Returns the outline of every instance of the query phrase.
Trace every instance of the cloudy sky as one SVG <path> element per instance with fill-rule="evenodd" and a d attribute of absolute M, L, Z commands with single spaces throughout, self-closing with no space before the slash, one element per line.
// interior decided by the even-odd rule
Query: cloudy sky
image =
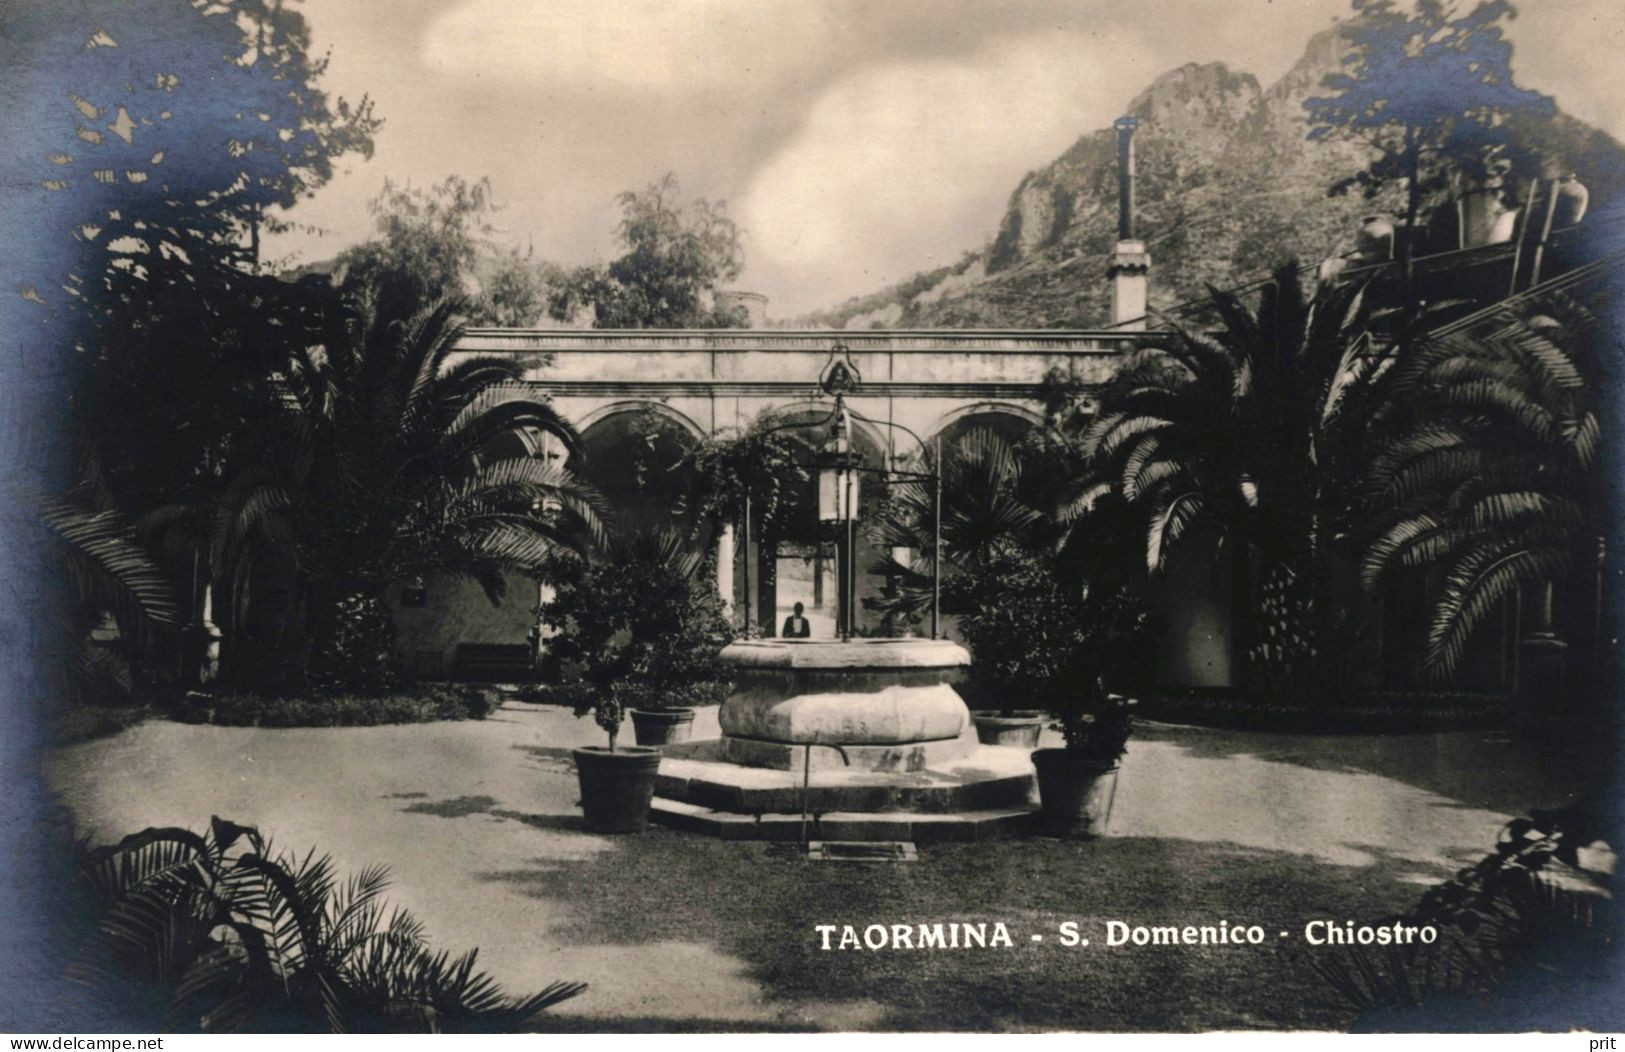
<path fill-rule="evenodd" d="M 574 264 L 612 256 L 616 193 L 674 171 L 688 193 L 723 199 L 747 233 L 747 269 L 738 285 L 768 294 L 774 317 L 817 308 L 954 259 L 992 236 L 1009 194 L 1023 173 L 1050 161 L 1082 134 L 1105 125 L 1158 74 L 1186 62 L 1220 60 L 1269 84 L 1296 60 L 1309 36 L 1349 10 L 1344 0 L 302 0 L 319 49 L 331 50 L 328 87 L 349 98 L 369 93 L 386 123 L 371 161 L 356 162 L 288 216 L 302 227 L 269 247 L 302 262 L 325 258 L 371 231 L 366 206 L 386 178 L 425 186 L 452 174 L 493 180 L 504 237 L 547 258 Z M 1524 0 L 1510 34 L 1521 82 L 1555 95 L 1561 107 L 1625 140 L 1624 5 L 1615 0 Z"/>

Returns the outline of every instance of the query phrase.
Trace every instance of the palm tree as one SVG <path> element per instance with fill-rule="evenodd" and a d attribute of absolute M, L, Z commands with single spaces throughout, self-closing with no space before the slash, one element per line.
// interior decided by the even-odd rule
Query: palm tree
<path fill-rule="evenodd" d="M 57 628 L 43 637 L 51 641 L 37 657 L 39 670 L 55 673 L 68 695 L 81 699 L 125 692 L 137 661 L 159 641 L 172 637 L 179 626 L 179 612 L 167 574 L 138 541 L 131 527 L 114 511 L 89 508 L 80 499 L 62 498 L 34 503 L 31 530 L 14 530 L 12 535 L 19 540 L 41 540 L 42 580 L 64 583 L 65 588 L 58 601 L 38 604 L 34 613 Z M 121 656 L 84 645 L 91 631 L 106 616 L 118 627 Z"/>
<path fill-rule="evenodd" d="M 1393 370 L 1396 426 L 1372 465 L 1365 493 L 1372 508 L 1382 509 L 1368 537 L 1361 566 L 1362 583 L 1375 593 L 1397 572 L 1440 568 L 1443 578 L 1432 607 L 1423 658 L 1423 669 L 1440 678 L 1455 669 L 1471 632 L 1500 601 L 1521 586 L 1550 587 L 1567 569 L 1578 543 L 1602 532 L 1605 507 L 1595 466 L 1601 434 L 1590 392 L 1596 388 L 1595 362 L 1582 354 L 1597 324 L 1586 308 L 1559 293 L 1533 305 L 1510 302 L 1492 314 L 1485 325 L 1427 340 Z"/>
<path fill-rule="evenodd" d="M 1044 548 L 1056 531 L 1045 531 L 1044 516 L 1023 481 L 1028 467 L 1008 442 L 992 430 L 977 427 L 961 436 L 945 452 L 942 465 L 932 466 L 930 453 L 925 454 L 927 470 L 942 470 L 941 559 L 951 572 L 968 573 L 986 567 L 1002 556 Z M 869 530 L 870 540 L 889 553 L 869 569 L 895 583 L 885 594 L 865 602 L 888 619 L 915 619 L 929 610 L 932 599 L 931 552 L 934 546 L 934 487 L 918 481 L 894 487 Z M 953 614 L 968 612 L 954 608 L 952 590 L 945 594 L 945 613 Z M 903 548 L 912 553 L 908 562 L 900 561 L 891 553 Z"/>
<path fill-rule="evenodd" d="M 449 360 L 461 331 L 455 301 L 441 301 L 409 317 L 385 317 L 364 294 L 351 302 L 342 322 L 321 347 L 293 346 L 289 366 L 268 382 L 277 413 L 259 455 L 238 465 L 211 505 L 208 568 L 218 581 L 233 573 L 255 537 L 285 555 L 303 580 L 306 630 L 314 649 L 305 668 L 352 659 L 332 652 L 342 625 L 357 617 L 377 625 L 385 618 L 380 600 L 389 586 L 410 578 L 443 575 L 474 580 L 495 605 L 504 597 L 508 573 L 534 574 L 557 547 L 578 548 L 602 532 L 597 497 L 557 464 L 531 455 L 543 433 L 574 449 L 576 433 L 564 418 L 520 384 L 525 366 L 514 359 L 483 356 Z M 501 453 L 502 439 L 518 440 L 517 452 Z"/>
<path fill-rule="evenodd" d="M 340 883 L 328 857 L 275 855 L 258 830 L 215 818 L 204 837 L 180 828 L 151 828 L 85 854 L 74 879 L 94 926 L 78 948 L 68 974 L 87 988 L 101 1013 L 118 1004 L 121 1019 L 146 1019 L 149 1028 L 220 1031 L 418 1031 L 514 1029 L 538 1013 L 581 992 L 586 984 L 558 982 L 529 997 L 511 1000 L 488 975 L 475 971 L 476 950 L 454 958 L 427 945 L 421 923 L 403 909 L 388 910 L 380 898 L 388 883 L 386 869 L 373 866 Z"/>
<path fill-rule="evenodd" d="M 1222 324 L 1213 332 L 1180 326 L 1138 348 L 1100 394 L 1099 411 L 1085 427 L 1081 443 L 1088 470 L 1060 509 L 1063 522 L 1084 521 L 1108 497 L 1118 497 L 1141 515 L 1146 566 L 1153 574 L 1165 568 L 1170 550 L 1199 525 L 1216 532 L 1232 554 L 1240 595 L 1251 591 L 1248 569 L 1253 552 L 1261 558 L 1264 614 L 1262 626 L 1242 626 L 1255 670 L 1273 678 L 1302 672 L 1316 652 L 1314 620 L 1326 611 L 1326 555 L 1343 530 L 1360 464 L 1365 423 L 1378 402 L 1386 353 L 1373 348 L 1366 336 L 1363 290 L 1350 285 L 1304 289 L 1295 262 L 1279 267 L 1253 310 L 1230 292 L 1210 288 L 1211 303 Z"/>

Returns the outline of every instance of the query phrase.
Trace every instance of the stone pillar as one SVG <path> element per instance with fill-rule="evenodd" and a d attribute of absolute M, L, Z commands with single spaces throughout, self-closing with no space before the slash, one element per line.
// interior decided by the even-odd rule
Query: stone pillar
<path fill-rule="evenodd" d="M 1148 302 L 1148 277 L 1150 258 L 1143 242 L 1136 240 L 1126 240 L 1117 242 L 1107 270 L 1111 285 L 1111 327 L 1129 331 L 1143 331 L 1147 328 L 1146 317 Z"/>
<path fill-rule="evenodd" d="M 717 589 L 724 606 L 725 614 L 731 618 L 735 601 L 735 533 L 733 524 L 729 523 L 721 526 L 718 532 L 716 562 L 716 579 Z"/>
<path fill-rule="evenodd" d="M 549 626 L 544 625 L 538 612 L 535 617 L 535 622 L 528 636 L 532 649 L 532 665 L 538 667 L 546 650 L 546 642 L 556 635 L 557 631 Z M 557 591 L 552 585 L 537 582 L 537 610 L 554 600 Z"/>
<path fill-rule="evenodd" d="M 213 683 L 219 675 L 219 641 L 221 634 L 218 624 L 215 624 L 215 585 L 205 584 L 203 588 L 203 608 L 202 615 L 198 616 L 198 642 L 202 643 L 203 657 L 202 662 L 198 663 L 198 683 Z"/>
<path fill-rule="evenodd" d="M 1548 581 L 1531 588 L 1526 614 L 1530 628 L 1519 643 L 1519 674 L 1517 692 L 1518 699 L 1529 709 L 1546 714 L 1555 714 L 1567 707 L 1566 683 L 1568 645 L 1553 631 L 1554 584 Z"/>
<path fill-rule="evenodd" d="M 1111 286 L 1111 327 L 1132 331 L 1145 331 L 1150 258 L 1144 243 L 1137 237 L 1136 228 L 1134 131 L 1140 121 L 1135 117 L 1121 117 L 1114 124 L 1118 132 L 1119 160 L 1119 213 L 1118 238 L 1107 271 Z"/>

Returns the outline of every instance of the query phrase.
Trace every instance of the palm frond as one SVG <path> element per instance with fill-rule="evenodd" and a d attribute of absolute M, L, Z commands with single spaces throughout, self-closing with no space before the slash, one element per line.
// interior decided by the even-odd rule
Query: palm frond
<path fill-rule="evenodd" d="M 1424 656 L 1424 666 L 1440 678 L 1453 672 L 1463 653 L 1468 637 L 1491 609 L 1521 583 L 1543 583 L 1558 579 L 1568 566 L 1567 553 L 1561 549 L 1520 547 L 1499 536 L 1463 553 L 1447 570 L 1429 625 Z"/>
<path fill-rule="evenodd" d="M 142 620 L 172 628 L 178 621 L 178 612 L 167 577 L 133 538 L 122 519 L 113 512 L 93 513 L 59 500 L 43 504 L 38 519 L 63 548 L 83 597 L 108 609 L 119 623 L 121 630 L 133 636 Z"/>

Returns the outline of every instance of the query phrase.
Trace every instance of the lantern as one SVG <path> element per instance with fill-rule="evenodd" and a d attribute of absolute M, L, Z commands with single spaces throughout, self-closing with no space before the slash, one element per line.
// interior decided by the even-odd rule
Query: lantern
<path fill-rule="evenodd" d="M 851 523 L 857 519 L 859 462 L 852 449 L 850 421 L 842 399 L 838 396 L 829 439 L 817 458 L 818 516 L 820 522 Z"/>
<path fill-rule="evenodd" d="M 857 519 L 859 480 L 856 458 L 849 451 L 826 449 L 818 458 L 817 474 L 818 492 L 818 521 L 845 523 Z"/>

